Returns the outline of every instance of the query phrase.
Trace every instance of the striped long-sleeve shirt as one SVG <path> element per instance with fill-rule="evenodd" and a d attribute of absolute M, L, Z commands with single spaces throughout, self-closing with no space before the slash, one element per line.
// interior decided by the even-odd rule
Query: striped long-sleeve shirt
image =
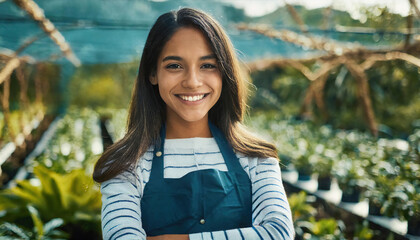
<path fill-rule="evenodd" d="M 294 239 L 294 231 L 290 209 L 283 186 L 278 161 L 273 158 L 250 158 L 237 153 L 241 165 L 250 178 L 252 185 L 252 227 L 200 233 L 189 234 L 190 240 L 225 239 Z M 153 153 L 153 146 L 141 158 L 138 165 L 133 172 L 126 172 L 101 184 L 102 200 L 102 227 L 104 239 L 146 239 L 146 234 L 142 226 L 140 203 L 145 185 L 149 179 L 152 165 Z M 216 169 L 222 171 L 227 171 L 226 165 L 216 142 L 213 138 L 190 138 L 186 139 L 165 139 L 164 154 L 164 178 L 170 178 L 174 179 L 182 177 L 190 172 L 207 169 Z"/>

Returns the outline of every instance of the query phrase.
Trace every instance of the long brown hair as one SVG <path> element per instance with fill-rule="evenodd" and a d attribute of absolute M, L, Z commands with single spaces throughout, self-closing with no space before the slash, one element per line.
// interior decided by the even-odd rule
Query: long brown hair
<path fill-rule="evenodd" d="M 177 11 L 171 11 L 160 16 L 151 29 L 146 41 L 141 59 L 137 78 L 131 100 L 127 125 L 127 132 L 125 136 L 106 150 L 96 163 L 93 175 L 94 181 L 103 182 L 116 176 L 125 170 L 135 167 L 137 161 L 147 150 L 150 146 L 159 143 L 159 131 L 166 118 L 166 106 L 159 94 L 158 86 L 150 84 L 149 77 L 157 70 L 157 60 L 165 44 L 180 27 L 194 27 L 202 32 L 207 38 L 218 61 L 218 66 L 222 75 L 222 92 L 218 101 L 209 112 L 209 120 L 223 132 L 235 151 L 251 157 L 272 157 L 277 158 L 277 153 L 274 145 L 253 136 L 241 124 L 246 107 L 247 90 L 245 78 L 241 73 L 240 67 L 233 47 L 230 40 L 220 25 L 206 13 L 190 8 L 183 8 Z"/>

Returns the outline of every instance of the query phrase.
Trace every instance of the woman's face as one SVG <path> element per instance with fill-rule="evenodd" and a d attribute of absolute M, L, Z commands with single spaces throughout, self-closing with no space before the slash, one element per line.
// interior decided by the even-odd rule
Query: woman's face
<path fill-rule="evenodd" d="M 156 74 L 150 78 L 152 84 L 158 85 L 160 95 L 166 104 L 167 108 L 167 121 L 188 122 L 196 122 L 202 120 L 207 120 L 209 111 L 216 103 L 220 96 L 222 88 L 222 78 L 218 66 L 216 57 L 212 50 L 205 36 L 197 29 L 190 27 L 183 27 L 178 30 L 165 45 L 158 59 Z"/>

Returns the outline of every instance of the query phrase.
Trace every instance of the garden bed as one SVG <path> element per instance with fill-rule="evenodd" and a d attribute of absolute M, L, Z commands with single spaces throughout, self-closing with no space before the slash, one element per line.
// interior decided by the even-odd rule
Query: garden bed
<path fill-rule="evenodd" d="M 380 216 L 372 216 L 368 214 L 368 201 L 364 200 L 352 203 L 351 202 L 341 202 L 342 192 L 335 181 L 332 182 L 331 190 L 317 190 L 318 182 L 312 178 L 307 181 L 298 181 L 298 175 L 297 171 L 283 171 L 282 173 L 283 183 L 288 194 L 304 191 L 307 193 L 316 197 L 314 205 L 326 212 L 330 216 L 342 220 L 346 225 L 347 232 L 355 229 L 356 224 L 361 224 L 364 220 L 368 220 L 370 228 L 378 231 L 378 232 L 374 239 L 386 239 L 391 233 L 396 240 L 416 239 L 420 239 L 420 237 L 407 235 L 407 221 L 401 221 L 395 218 L 392 218 Z"/>

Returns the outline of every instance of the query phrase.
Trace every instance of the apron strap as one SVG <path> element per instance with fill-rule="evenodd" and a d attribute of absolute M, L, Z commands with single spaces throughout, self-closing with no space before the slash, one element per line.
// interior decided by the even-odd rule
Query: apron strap
<path fill-rule="evenodd" d="M 241 166 L 238 158 L 234 152 L 231 145 L 227 140 L 224 134 L 215 125 L 210 122 L 209 121 L 209 126 L 213 136 L 214 137 L 223 157 L 228 170 L 229 171 L 240 173 L 244 172 L 242 166 Z"/>
<path fill-rule="evenodd" d="M 164 146 L 166 134 L 166 124 L 163 124 L 160 130 L 160 145 L 154 147 L 152 166 L 150 176 L 151 180 L 153 176 L 153 179 L 158 181 L 163 182 L 163 178 L 164 164 L 163 160 L 164 158 Z"/>

